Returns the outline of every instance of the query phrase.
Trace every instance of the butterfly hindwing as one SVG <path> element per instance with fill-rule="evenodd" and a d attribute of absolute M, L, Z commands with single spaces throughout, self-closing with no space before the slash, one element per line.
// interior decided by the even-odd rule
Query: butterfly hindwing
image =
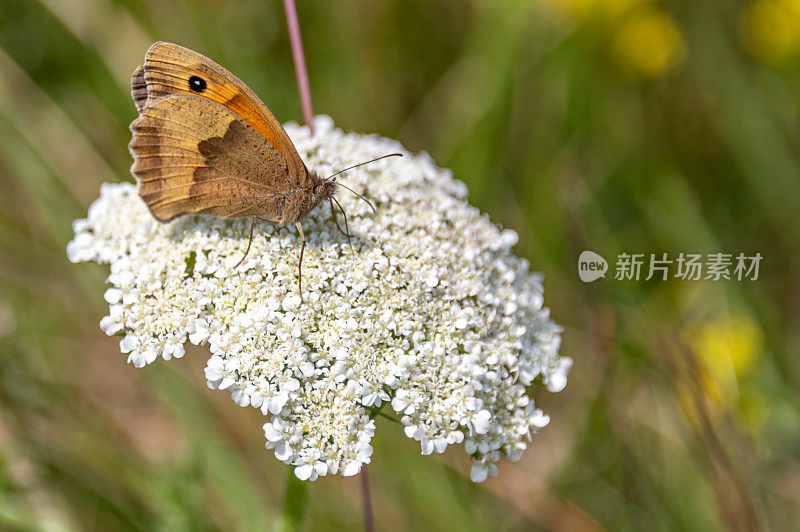
<path fill-rule="evenodd" d="M 145 81 L 144 68 L 143 66 L 139 66 L 133 73 L 131 83 L 131 93 L 138 112 L 140 113 L 143 111 L 147 101 L 147 86 Z"/>
<path fill-rule="evenodd" d="M 140 113 L 147 107 L 165 96 L 183 94 L 199 97 L 219 103 L 249 125 L 283 156 L 291 179 L 298 185 L 305 183 L 309 173 L 285 131 L 269 110 L 252 90 L 234 75 L 210 59 L 194 51 L 171 43 L 157 42 L 146 53 L 144 65 L 135 71 L 132 80 L 132 94 Z M 193 90 L 191 81 L 194 76 L 203 81 L 195 83 Z"/>
<path fill-rule="evenodd" d="M 148 101 L 141 114 L 131 125 L 133 136 L 129 148 L 135 160 L 131 170 L 139 182 L 139 193 L 157 220 L 165 222 L 185 214 L 203 213 L 222 218 L 257 216 L 280 222 L 284 210 L 282 192 L 292 187 L 292 181 L 286 159 L 278 150 L 238 116 L 222 105 L 206 98 L 189 95 L 172 95 Z"/>

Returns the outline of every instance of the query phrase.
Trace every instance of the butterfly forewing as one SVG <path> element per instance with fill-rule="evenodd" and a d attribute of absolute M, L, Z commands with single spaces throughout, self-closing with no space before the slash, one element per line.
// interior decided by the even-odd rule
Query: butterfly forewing
<path fill-rule="evenodd" d="M 132 79 L 132 94 L 140 113 L 145 108 L 165 96 L 177 94 L 186 94 L 210 100 L 221 104 L 248 124 L 283 156 L 292 181 L 298 185 L 306 182 L 308 171 L 285 131 L 268 109 L 249 87 L 231 73 L 213 61 L 196 52 L 171 43 L 157 42 L 147 51 L 141 73 L 137 68 Z M 196 84 L 192 84 L 193 76 L 201 79 Z"/>
<path fill-rule="evenodd" d="M 141 115 L 131 125 L 133 138 L 129 146 L 135 160 L 131 170 L 140 184 L 139 193 L 157 219 L 164 222 L 185 214 L 202 213 L 224 218 L 257 216 L 280 222 L 284 211 L 282 192 L 291 187 L 292 182 L 286 160 L 279 151 L 239 117 L 224 106 L 204 98 L 188 95 L 173 95 L 149 101 Z"/>

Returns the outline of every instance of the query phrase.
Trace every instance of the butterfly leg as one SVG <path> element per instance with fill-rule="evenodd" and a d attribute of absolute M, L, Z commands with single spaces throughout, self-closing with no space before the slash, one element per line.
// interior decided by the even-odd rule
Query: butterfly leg
<path fill-rule="evenodd" d="M 349 245 L 352 251 L 351 235 L 352 236 L 349 232 L 349 230 L 346 213 L 337 200 L 331 196 L 330 198 L 330 202 L 333 218 L 338 229 L 341 233 L 347 237 Z M 338 218 L 332 202 L 336 202 L 343 214 L 345 223 L 345 231 L 343 231 L 338 223 Z"/>
<path fill-rule="evenodd" d="M 298 269 L 299 269 L 298 284 L 298 288 L 300 296 L 301 302 L 303 302 L 302 287 L 302 262 L 305 248 L 306 244 L 306 240 L 301 224 L 298 222 L 296 222 L 296 226 L 298 230 L 302 240 Z"/>
<path fill-rule="evenodd" d="M 330 200 L 330 205 L 332 213 L 333 218 L 338 230 L 345 236 L 349 238 L 352 236 L 349 232 L 349 228 L 347 225 L 347 218 L 346 213 L 341 206 L 338 201 L 331 197 Z M 343 231 L 338 223 L 338 217 L 334 208 L 334 201 L 338 205 L 344 216 L 346 229 Z"/>
<path fill-rule="evenodd" d="M 243 262 L 247 256 L 249 252 L 252 243 L 254 226 L 256 221 L 256 217 L 253 217 L 252 220 L 249 233 L 249 238 L 247 247 L 244 256 L 240 260 L 234 267 L 234 270 L 238 268 Z"/>

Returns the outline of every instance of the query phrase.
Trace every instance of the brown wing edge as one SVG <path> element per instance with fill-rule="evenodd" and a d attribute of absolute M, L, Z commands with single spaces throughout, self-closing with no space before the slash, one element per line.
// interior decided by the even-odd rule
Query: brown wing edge
<path fill-rule="evenodd" d="M 147 197 L 149 195 L 145 190 L 148 180 L 144 179 L 143 173 L 149 169 L 141 166 L 144 161 L 139 155 L 156 155 L 159 151 L 158 146 L 136 147 L 140 136 L 137 131 L 137 126 L 153 119 L 147 116 L 146 112 L 148 95 L 147 87 L 144 81 L 144 66 L 142 65 L 135 70 L 131 82 L 131 93 L 140 115 L 128 125 L 133 137 L 128 145 L 128 149 L 133 159 L 130 169 L 131 174 L 137 182 L 137 192 L 141 200 L 147 207 L 152 216 L 160 223 L 167 223 L 187 213 L 178 212 L 168 217 L 161 216 L 153 207 Z M 159 127 L 154 124 L 150 127 Z"/>
<path fill-rule="evenodd" d="M 145 80 L 145 76 L 144 65 L 140 65 L 133 73 L 131 81 L 131 94 L 138 112 L 142 113 L 146 105 L 148 95 L 147 84 Z"/>

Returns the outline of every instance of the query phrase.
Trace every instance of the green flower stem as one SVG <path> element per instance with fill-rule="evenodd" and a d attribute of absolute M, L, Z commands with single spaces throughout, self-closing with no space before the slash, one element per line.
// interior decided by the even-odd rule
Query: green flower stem
<path fill-rule="evenodd" d="M 284 504 L 280 522 L 278 528 L 279 531 L 293 532 L 302 530 L 308 493 L 308 483 L 297 478 L 294 473 L 294 466 L 289 468 L 286 486 Z"/>

